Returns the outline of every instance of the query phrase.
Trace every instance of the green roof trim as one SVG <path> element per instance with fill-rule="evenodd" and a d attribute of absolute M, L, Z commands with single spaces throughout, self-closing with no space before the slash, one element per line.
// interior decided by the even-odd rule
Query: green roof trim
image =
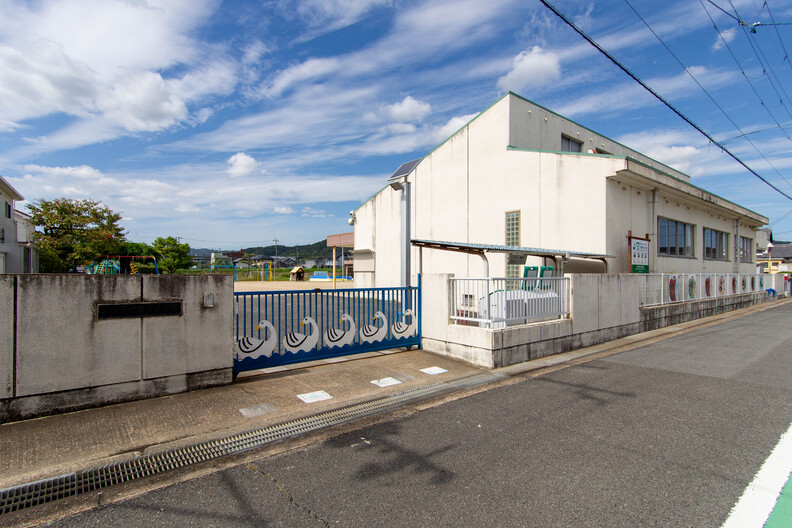
<path fill-rule="evenodd" d="M 582 152 L 558 151 L 522 148 L 509 145 L 505 149 L 512 151 L 518 151 L 531 152 L 555 154 L 566 155 L 591 156 L 601 158 L 609 158 L 626 159 L 626 156 L 620 155 L 606 154 Z"/>
<path fill-rule="evenodd" d="M 679 178 L 658 169 L 639 160 L 629 157 L 625 157 L 625 159 L 655 171 L 683 184 L 711 195 L 727 203 L 743 209 L 760 217 L 767 219 L 765 216 L 748 208 L 724 198 L 712 192 Z"/>
<path fill-rule="evenodd" d="M 534 105 L 543 110 L 583 128 L 590 132 L 599 135 L 608 140 L 626 149 L 636 152 L 638 151 L 615 140 L 605 135 L 595 131 L 575 121 L 526 98 L 516 93 L 510 91 L 506 95 L 510 94 L 524 101 Z M 677 170 L 642 153 L 639 154 L 671 170 Z M 682 174 L 686 174 L 680 171 L 676 171 Z"/>

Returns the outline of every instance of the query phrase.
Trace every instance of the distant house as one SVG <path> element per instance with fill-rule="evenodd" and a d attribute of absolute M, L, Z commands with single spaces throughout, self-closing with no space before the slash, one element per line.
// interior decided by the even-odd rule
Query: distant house
<path fill-rule="evenodd" d="M 212 252 L 210 260 L 210 264 L 213 266 L 233 266 L 233 258 L 229 254 L 229 252 Z"/>
<path fill-rule="evenodd" d="M 757 253 L 757 264 L 759 269 L 764 272 L 777 273 L 792 273 L 792 244 L 777 244 L 765 250 L 762 254 Z"/>
<path fill-rule="evenodd" d="M 14 202 L 25 199 L 0 175 L 0 273 L 37 273 L 39 269 L 39 258 L 37 249 L 33 245 L 33 239 L 34 227 L 30 216 L 15 209 Z"/>
<path fill-rule="evenodd" d="M 305 259 L 305 268 L 327 268 L 331 267 L 332 263 L 332 259 L 325 257 L 317 257 L 319 258 Z"/>

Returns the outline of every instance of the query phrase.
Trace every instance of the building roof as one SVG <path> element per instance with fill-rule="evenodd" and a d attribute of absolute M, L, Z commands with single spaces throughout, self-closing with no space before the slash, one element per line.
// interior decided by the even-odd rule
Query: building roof
<path fill-rule="evenodd" d="M 769 251 L 773 259 L 781 259 L 792 258 L 792 244 L 777 244 Z"/>
<path fill-rule="evenodd" d="M 343 233 L 332 235 L 327 235 L 327 247 L 354 247 L 354 232 L 349 232 L 347 233 Z"/>
<path fill-rule="evenodd" d="M 487 252 L 496 253 L 503 253 L 522 254 L 527 256 L 577 258 L 598 259 L 615 258 L 615 255 L 593 253 L 580 251 L 525 247 L 472 243 L 465 243 L 412 239 L 411 244 L 417 247 L 422 247 L 475 254 L 479 254 Z"/>
<path fill-rule="evenodd" d="M 4 191 L 10 196 L 12 200 L 17 201 L 25 200 L 24 197 L 4 178 L 0 174 L 0 191 Z"/>

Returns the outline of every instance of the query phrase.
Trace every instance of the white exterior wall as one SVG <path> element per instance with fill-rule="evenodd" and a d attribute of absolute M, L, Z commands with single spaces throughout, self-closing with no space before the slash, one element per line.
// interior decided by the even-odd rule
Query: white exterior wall
<path fill-rule="evenodd" d="M 565 135 L 582 143 L 582 152 L 586 153 L 591 149 L 599 149 L 615 156 L 629 156 L 657 169 L 690 183 L 689 176 L 627 147 L 613 140 L 584 127 L 551 111 L 522 98 L 515 94 L 509 94 L 506 98 L 510 103 L 510 130 L 509 143 L 512 147 L 556 152 L 561 150 L 561 136 Z"/>
<path fill-rule="evenodd" d="M 411 238 L 466 243 L 505 245 L 505 212 L 520 211 L 520 246 L 615 255 L 609 262 L 609 273 L 629 272 L 628 231 L 639 237 L 650 234 L 650 270 L 658 272 L 752 272 L 755 264 L 735 264 L 736 218 L 742 218 L 739 235 L 755 239 L 761 216 L 687 184 L 689 177 L 526 101 L 512 94 L 504 97 L 427 155 L 407 177 L 411 185 Z M 356 261 L 355 278 L 357 287 L 400 285 L 401 255 L 401 192 L 387 187 L 356 211 L 355 251 L 370 250 L 374 255 L 374 265 Z M 477 256 L 423 248 L 420 261 L 417 247 L 411 253 L 412 284 L 421 266 L 423 273 L 449 273 L 459 277 L 484 277 L 486 264 Z M 657 215 L 695 225 L 694 258 L 657 257 L 656 222 Z M 703 260 L 703 227 L 730 233 L 729 261 Z M 590 142 L 611 152 L 614 156 L 557 152 L 563 134 Z M 506 276 L 506 254 L 489 253 L 489 276 Z M 590 260 L 589 269 L 579 269 L 581 261 L 571 261 L 566 271 L 602 271 L 601 265 Z M 661 188 L 653 212 L 653 188 Z M 528 263 L 540 264 L 538 257 Z"/>
<path fill-rule="evenodd" d="M 752 263 L 739 263 L 739 254 L 735 254 L 735 237 L 742 236 L 756 240 L 758 229 L 743 222 L 737 230 L 737 214 L 729 215 L 720 209 L 688 201 L 658 190 L 656 216 L 678 221 L 694 226 L 693 257 L 659 256 L 657 244 L 657 227 L 652 215 L 652 190 L 645 187 L 638 187 L 615 178 L 609 178 L 607 186 L 607 247 L 605 252 L 616 256 L 608 272 L 615 273 L 629 273 L 629 248 L 627 242 L 628 231 L 632 231 L 632 235 L 638 237 L 650 236 L 650 271 L 660 273 L 754 273 L 756 265 L 754 256 Z M 704 227 L 729 234 L 728 260 L 704 259 Z M 738 264 L 735 269 L 735 258 Z"/>

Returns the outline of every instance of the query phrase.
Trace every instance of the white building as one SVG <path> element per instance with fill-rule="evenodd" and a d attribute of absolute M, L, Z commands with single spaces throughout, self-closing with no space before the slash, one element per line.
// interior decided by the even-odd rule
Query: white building
<path fill-rule="evenodd" d="M 689 176 L 663 164 L 512 93 L 508 93 L 423 158 L 407 164 L 391 178 L 390 184 L 353 212 L 356 287 L 391 286 L 415 281 L 419 268 L 425 273 L 452 273 L 459 277 L 484 277 L 488 266 L 479 256 L 428 249 L 419 251 L 409 243 L 411 239 L 552 249 L 558 256 L 585 253 L 607 256 L 607 273 L 631 272 L 631 254 L 628 236 L 648 238 L 648 272 L 707 273 L 754 272 L 756 230 L 768 222 L 768 218 L 692 185 Z M 487 253 L 489 276 L 516 276 L 522 264 L 554 264 L 546 259 L 498 253 Z M 564 272 L 606 272 L 606 267 L 599 260 L 561 259 Z"/>
<path fill-rule="evenodd" d="M 37 273 L 39 268 L 38 263 L 38 252 L 33 246 L 33 237 L 34 227 L 30 216 L 15 209 L 14 202 L 25 199 L 0 175 L 0 274 L 11 273 Z"/>

